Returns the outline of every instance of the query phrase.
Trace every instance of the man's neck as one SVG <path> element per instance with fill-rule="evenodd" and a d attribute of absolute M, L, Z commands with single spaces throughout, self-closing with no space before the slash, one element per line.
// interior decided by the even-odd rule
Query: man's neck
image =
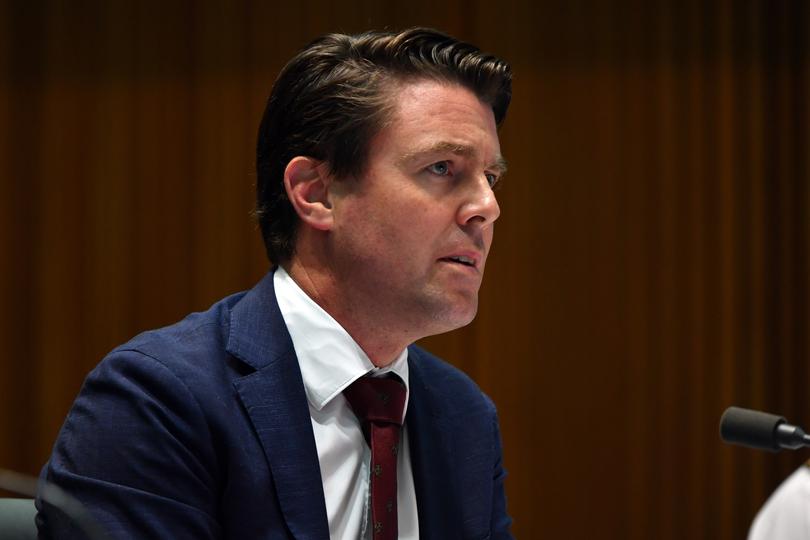
<path fill-rule="evenodd" d="M 363 350 L 376 367 L 385 367 L 393 362 L 405 347 L 415 341 L 403 332 L 391 328 L 382 321 L 370 321 L 352 299 L 350 294 L 341 287 L 334 277 L 327 272 L 318 271 L 302 263 L 294 256 L 291 261 L 283 265 L 284 269 L 302 291 L 338 322 Z"/>

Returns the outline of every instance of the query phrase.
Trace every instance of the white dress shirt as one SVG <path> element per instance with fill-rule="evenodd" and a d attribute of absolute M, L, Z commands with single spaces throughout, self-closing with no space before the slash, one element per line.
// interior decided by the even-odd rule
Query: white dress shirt
<path fill-rule="evenodd" d="M 407 349 L 403 350 L 392 364 L 384 368 L 377 368 L 344 328 L 301 289 L 283 268 L 279 267 L 274 274 L 275 293 L 298 359 L 308 402 L 322 478 L 330 535 L 331 540 L 371 539 L 369 482 L 371 452 L 364 438 L 360 423 L 341 392 L 353 382 L 363 375 L 381 376 L 389 372 L 395 372 L 409 389 Z M 418 539 L 418 517 L 407 432 L 403 426 L 401 437 L 401 450 L 398 455 L 397 480 L 398 539 Z M 407 393 L 403 418 L 408 405 Z"/>

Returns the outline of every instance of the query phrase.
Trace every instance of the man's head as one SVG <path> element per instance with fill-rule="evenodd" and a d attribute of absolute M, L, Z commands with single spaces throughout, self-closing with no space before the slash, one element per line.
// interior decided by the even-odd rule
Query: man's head
<path fill-rule="evenodd" d="M 435 30 L 416 28 L 397 33 L 370 32 L 354 36 L 331 34 L 314 41 L 288 63 L 275 83 L 260 126 L 257 154 L 257 213 L 268 256 L 275 264 L 286 263 L 294 253 L 299 219 L 288 198 L 284 184 L 285 169 L 295 156 L 307 156 L 323 162 L 336 179 L 358 178 L 365 172 L 371 140 L 391 120 L 396 104 L 392 97 L 404 83 L 430 81 L 454 84 L 465 88 L 491 108 L 497 126 L 503 121 L 511 98 L 511 71 L 506 63 L 492 56 L 483 54 L 474 46 L 460 42 Z"/>

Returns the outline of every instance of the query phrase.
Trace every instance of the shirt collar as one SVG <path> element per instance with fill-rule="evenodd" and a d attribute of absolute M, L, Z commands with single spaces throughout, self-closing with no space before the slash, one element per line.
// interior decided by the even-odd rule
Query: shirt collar
<path fill-rule="evenodd" d="M 273 276 L 276 299 L 290 335 L 298 360 L 308 401 L 313 408 L 319 411 L 353 382 L 364 375 L 378 377 L 393 372 L 401 378 L 406 388 L 406 399 L 403 418 L 407 409 L 409 384 L 408 375 L 407 348 L 403 350 L 392 363 L 383 368 L 376 367 L 362 349 L 338 322 L 305 293 L 280 265 Z"/>

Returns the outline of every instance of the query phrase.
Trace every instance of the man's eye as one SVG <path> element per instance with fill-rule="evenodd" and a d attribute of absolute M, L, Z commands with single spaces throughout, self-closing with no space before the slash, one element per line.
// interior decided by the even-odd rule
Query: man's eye
<path fill-rule="evenodd" d="M 489 185 L 492 189 L 497 183 L 499 179 L 497 175 L 495 174 L 490 173 L 486 173 L 485 175 Z"/>
<path fill-rule="evenodd" d="M 428 170 L 433 173 L 442 176 L 448 175 L 450 171 L 449 168 L 449 163 L 446 161 L 440 161 L 429 166 Z"/>

